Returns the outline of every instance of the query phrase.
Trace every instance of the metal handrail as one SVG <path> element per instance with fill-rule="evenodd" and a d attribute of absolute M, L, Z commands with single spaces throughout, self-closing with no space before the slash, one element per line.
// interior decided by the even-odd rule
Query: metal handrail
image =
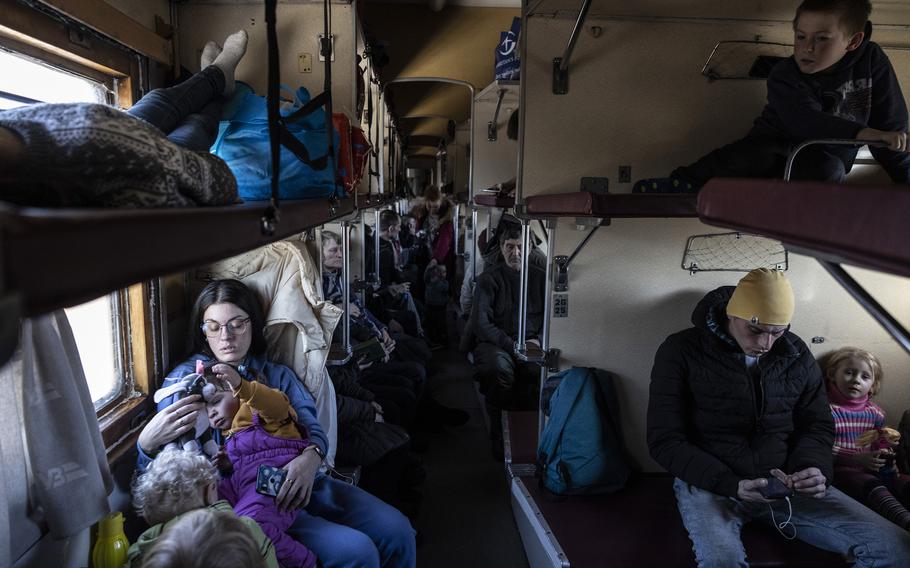
<path fill-rule="evenodd" d="M 553 281 L 552 273 L 555 255 L 557 221 L 553 219 L 547 221 L 546 227 L 547 243 L 547 257 L 545 277 L 544 308 L 541 336 L 540 338 L 541 348 L 545 357 L 550 351 L 550 333 L 551 301 Z M 542 365 L 540 371 L 540 393 L 539 402 L 543 404 L 543 390 L 545 386 L 548 370 L 548 365 Z M 547 416 L 541 410 L 538 420 L 538 439 L 541 439 Z"/>
<path fill-rule="evenodd" d="M 498 137 L 497 129 L 498 123 L 498 118 L 503 100 L 506 93 L 506 89 L 500 89 L 497 103 L 492 120 L 488 122 L 487 137 L 488 141 L 496 141 Z"/>
<path fill-rule="evenodd" d="M 529 269 L 530 226 L 527 219 L 521 219 L 521 233 L 522 247 L 521 254 L 520 283 L 519 300 L 520 304 L 517 337 L 515 348 L 516 354 L 522 356 L 526 351 L 527 296 Z"/>
<path fill-rule="evenodd" d="M 342 321 L 343 325 L 342 348 L 344 355 L 341 359 L 329 359 L 326 364 L 337 365 L 343 365 L 350 361 L 352 354 L 350 335 L 350 276 L 349 272 L 350 242 L 350 228 L 349 221 L 346 220 L 341 222 L 342 228 L 342 249 L 343 254 L 342 271 L 342 283 L 343 299 L 342 304 L 343 310 Z M 321 249 L 321 237 L 319 245 L 320 251 L 319 253 L 320 259 L 322 254 Z"/>
<path fill-rule="evenodd" d="M 573 52 L 583 24 L 591 5 L 591 0 L 583 0 L 582 6 L 571 35 L 560 62 L 559 71 L 565 73 L 568 69 L 569 61 Z M 526 30 L 522 27 L 522 34 Z"/>
<path fill-rule="evenodd" d="M 841 139 L 813 139 L 801 143 L 792 151 L 788 157 L 785 167 L 783 181 L 790 181 L 792 171 L 793 163 L 798 153 L 808 146 L 817 145 L 865 146 L 874 147 L 887 147 L 889 143 L 879 140 Z"/>

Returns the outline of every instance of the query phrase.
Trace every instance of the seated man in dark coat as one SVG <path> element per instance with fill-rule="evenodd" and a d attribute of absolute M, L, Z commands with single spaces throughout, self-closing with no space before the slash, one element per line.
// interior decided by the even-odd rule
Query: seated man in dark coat
<path fill-rule="evenodd" d="M 690 537 L 699 566 L 747 566 L 746 554 L 739 534 L 744 523 L 755 520 L 772 523 L 790 538 L 796 537 L 815 546 L 849 556 L 857 566 L 905 566 L 910 554 L 910 534 L 831 487 L 834 428 L 822 375 L 809 348 L 789 330 L 795 302 L 792 288 L 782 272 L 762 268 L 751 271 L 736 287 L 722 287 L 708 293 L 692 313 L 694 327 L 671 335 L 658 349 L 651 377 L 647 438 L 651 456 L 673 476 L 678 508 Z"/>
<path fill-rule="evenodd" d="M 518 361 L 513 353 L 517 339 L 520 302 L 521 232 L 520 225 L 508 224 L 502 229 L 499 239 L 503 262 L 487 269 L 477 279 L 468 331 L 476 342 L 472 350 L 476 369 L 475 375 L 485 396 L 491 420 L 494 456 L 498 458 L 502 455 L 502 433 L 500 416 L 502 409 L 536 409 L 538 387 L 539 367 Z M 544 313 L 545 271 L 530 264 L 528 275 L 528 301 L 526 335 L 530 348 L 540 348 L 538 337 L 542 327 Z"/>

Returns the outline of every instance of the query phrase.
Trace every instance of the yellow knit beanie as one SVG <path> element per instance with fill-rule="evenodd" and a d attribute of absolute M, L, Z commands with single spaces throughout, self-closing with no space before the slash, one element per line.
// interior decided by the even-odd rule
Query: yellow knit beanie
<path fill-rule="evenodd" d="M 780 325 L 790 325 L 793 314 L 795 302 L 793 291 L 789 282 L 782 271 L 766 268 L 758 268 L 751 271 L 740 280 L 727 305 L 726 312 L 728 316 L 734 316 L 755 324 Z"/>

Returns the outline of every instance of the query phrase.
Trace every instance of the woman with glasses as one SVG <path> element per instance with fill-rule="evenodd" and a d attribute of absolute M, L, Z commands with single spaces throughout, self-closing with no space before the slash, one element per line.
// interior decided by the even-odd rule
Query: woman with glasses
<path fill-rule="evenodd" d="M 287 533 L 314 552 L 323 567 L 338 566 L 414 566 L 416 561 L 415 536 L 408 520 L 395 509 L 360 489 L 319 472 L 327 447 L 326 437 L 317 419 L 314 400 L 291 368 L 267 360 L 262 307 L 253 293 L 237 280 L 218 280 L 207 285 L 199 295 L 191 313 L 189 341 L 191 356 L 175 368 L 165 380 L 164 387 L 195 371 L 196 360 L 208 364 L 217 362 L 230 364 L 243 378 L 261 382 L 284 393 L 297 414 L 297 420 L 311 443 L 284 468 L 288 473 L 276 497 L 276 504 L 280 510 L 299 510 L 297 519 Z M 159 403 L 157 414 L 141 432 L 138 442 L 138 468 L 143 471 L 165 444 L 193 428 L 198 412 L 206 412 L 206 406 L 197 395 L 175 400 L 174 396 Z M 220 431 L 215 431 L 216 440 L 220 439 Z"/>

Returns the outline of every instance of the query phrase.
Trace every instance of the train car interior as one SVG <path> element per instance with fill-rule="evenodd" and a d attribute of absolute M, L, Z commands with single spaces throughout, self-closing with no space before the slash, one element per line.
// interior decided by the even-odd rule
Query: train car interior
<path fill-rule="evenodd" d="M 910 564 L 910 167 L 906 96 L 910 89 L 910 4 L 891 0 L 227 0 L 0 0 L 0 375 L 9 396 L 0 397 L 0 567 L 259 566 L 481 567 L 902 566 Z M 734 168 L 730 142 L 771 138 L 769 124 L 788 134 L 761 173 L 764 154 Z M 843 167 L 835 177 L 812 173 L 823 158 Z M 840 376 L 851 366 L 868 369 L 861 386 Z M 690 176 L 710 158 L 716 169 L 703 179 Z M 871 60 L 868 77 L 843 62 Z M 750 352 L 747 332 L 770 342 Z M 810 67 L 839 49 L 827 68 Z M 780 496 L 762 493 L 780 481 Z"/>

